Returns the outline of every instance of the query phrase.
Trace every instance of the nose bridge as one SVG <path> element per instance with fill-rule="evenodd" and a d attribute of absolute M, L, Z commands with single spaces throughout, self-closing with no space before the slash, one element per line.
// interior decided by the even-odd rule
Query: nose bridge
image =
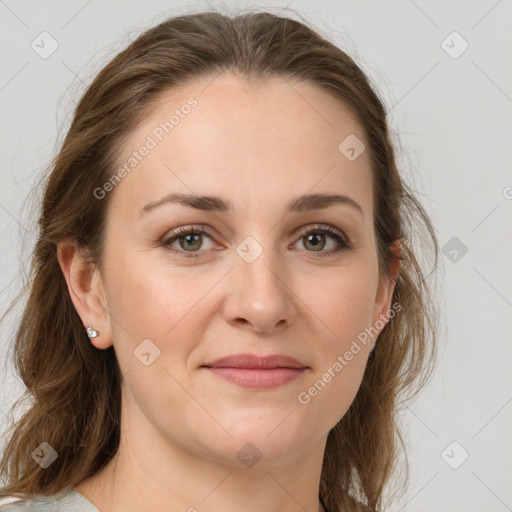
<path fill-rule="evenodd" d="M 286 282 L 286 273 L 271 241 L 272 235 L 267 234 L 263 235 L 249 235 L 236 246 L 236 256 L 234 262 L 233 277 L 236 285 L 229 300 L 229 306 L 226 311 L 233 321 L 243 319 L 252 324 L 257 330 L 268 331 L 280 323 L 293 321 L 295 310 L 289 288 Z"/>
<path fill-rule="evenodd" d="M 236 248 L 237 257 L 235 265 L 236 269 L 244 276 L 244 280 L 249 280 L 251 284 L 257 291 L 261 292 L 260 287 L 263 291 L 274 293 L 281 290 L 282 283 L 278 277 L 279 270 L 281 263 L 272 243 L 272 236 L 268 233 L 263 235 L 259 234 L 247 236 Z"/>

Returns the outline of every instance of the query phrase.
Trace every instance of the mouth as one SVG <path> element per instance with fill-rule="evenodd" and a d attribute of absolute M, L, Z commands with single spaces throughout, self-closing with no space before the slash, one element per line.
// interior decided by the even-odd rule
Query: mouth
<path fill-rule="evenodd" d="M 248 388 L 259 388 L 263 389 L 274 388 L 295 380 L 299 378 L 309 367 L 297 360 L 289 356 L 281 355 L 275 355 L 263 357 L 251 354 L 238 354 L 222 358 L 205 364 L 201 366 L 213 374 L 237 385 Z"/>

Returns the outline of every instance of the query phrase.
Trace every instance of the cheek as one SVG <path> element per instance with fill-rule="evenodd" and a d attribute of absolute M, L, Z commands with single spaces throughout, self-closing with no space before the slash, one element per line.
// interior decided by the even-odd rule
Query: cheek
<path fill-rule="evenodd" d="M 143 254 L 116 259 L 108 271 L 110 276 L 109 285 L 110 294 L 109 299 L 111 315 L 129 332 L 132 338 L 143 337 L 160 339 L 173 330 L 177 330 L 179 326 L 178 322 L 184 320 L 208 289 L 208 275 L 200 279 L 193 275 L 189 269 L 181 269 L 175 266 L 171 266 L 149 257 L 148 252 Z"/>
<path fill-rule="evenodd" d="M 377 277 L 376 273 L 370 261 L 367 265 L 362 258 L 358 264 L 348 265 L 332 271 L 324 277 L 306 280 L 302 284 L 300 298 L 307 306 L 310 311 L 308 315 L 318 323 L 318 330 L 326 334 L 323 338 L 324 346 L 332 357 L 332 351 L 343 351 L 350 346 L 351 341 L 357 338 L 370 324 L 372 317 Z"/>
<path fill-rule="evenodd" d="M 117 358 L 123 374 L 126 378 L 126 388 L 149 418 L 162 408 L 162 404 L 172 403 L 177 410 L 186 406 L 188 398 L 180 383 L 188 384 L 188 374 L 184 363 L 200 336 L 201 327 L 197 321 L 198 312 L 208 288 L 209 279 L 193 279 L 189 268 L 188 273 L 150 258 L 147 252 L 112 259 L 108 271 L 109 304 L 112 334 Z"/>
<path fill-rule="evenodd" d="M 371 263 L 361 260 L 360 265 L 347 266 L 330 275 L 328 279 L 316 281 L 317 286 L 305 285 L 301 296 L 311 312 L 310 316 L 319 326 L 312 333 L 321 350 L 318 351 L 317 367 L 297 397 L 298 403 L 316 417 L 321 417 L 332 428 L 346 412 L 355 397 L 362 381 L 370 350 L 369 328 L 371 324 L 375 288 L 376 272 Z"/>
<path fill-rule="evenodd" d="M 187 362 L 190 354 L 199 341 L 203 338 L 206 327 L 219 307 L 218 303 L 212 303 L 214 294 L 210 293 L 223 274 L 205 271 L 200 277 L 191 267 L 179 267 L 157 258 L 150 258 L 148 252 L 110 259 L 116 263 L 109 266 L 109 305 L 112 334 L 119 363 L 124 373 L 131 369 L 138 371 L 145 368 L 136 357 L 143 347 L 157 355 L 150 367 L 161 373 L 167 369 L 183 382 L 187 380 Z"/>

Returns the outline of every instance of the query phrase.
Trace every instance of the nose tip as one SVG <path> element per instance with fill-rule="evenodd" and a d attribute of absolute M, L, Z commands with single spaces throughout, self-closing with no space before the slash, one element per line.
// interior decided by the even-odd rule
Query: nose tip
<path fill-rule="evenodd" d="M 252 326 L 253 331 L 263 335 L 274 333 L 276 329 L 282 329 L 296 317 L 296 311 L 289 291 L 290 287 L 285 284 L 283 280 L 269 265 L 270 254 L 261 253 L 250 263 L 242 256 L 232 276 L 234 283 L 234 291 L 227 299 L 225 313 L 230 321 L 235 323 L 240 327 Z M 255 246 L 251 246 L 251 242 L 247 242 L 248 251 L 254 256 Z"/>

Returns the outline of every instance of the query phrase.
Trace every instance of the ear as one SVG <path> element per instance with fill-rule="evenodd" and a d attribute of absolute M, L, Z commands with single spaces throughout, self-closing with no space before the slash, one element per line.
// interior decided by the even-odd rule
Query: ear
<path fill-rule="evenodd" d="M 385 275 L 379 278 L 379 282 L 375 300 L 372 322 L 372 327 L 379 332 L 372 338 L 372 346 L 374 345 L 380 333 L 387 323 L 389 319 L 389 314 L 394 291 L 401 262 L 399 258 L 402 254 L 403 249 L 401 241 L 397 240 L 391 245 L 391 249 L 395 256 L 390 263 L 388 271 Z"/>
<path fill-rule="evenodd" d="M 57 257 L 66 282 L 71 300 L 84 325 L 84 333 L 87 326 L 91 325 L 93 329 L 99 331 L 99 336 L 91 339 L 91 343 L 98 349 L 105 349 L 112 345 L 110 317 L 101 274 L 96 266 L 86 261 L 82 256 L 75 242 L 68 239 L 57 244 Z"/>

